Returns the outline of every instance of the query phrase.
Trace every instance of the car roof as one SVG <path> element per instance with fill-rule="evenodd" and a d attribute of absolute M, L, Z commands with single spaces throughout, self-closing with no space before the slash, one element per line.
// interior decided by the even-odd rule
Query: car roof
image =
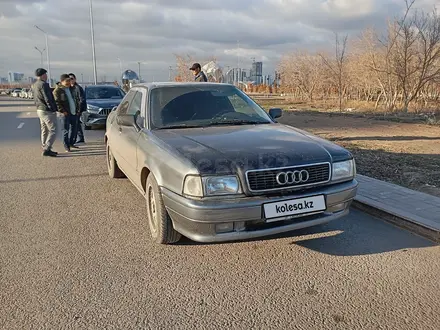
<path fill-rule="evenodd" d="M 149 89 L 155 88 L 166 87 L 180 87 L 185 86 L 190 87 L 205 86 L 210 86 L 215 87 L 220 85 L 221 86 L 226 86 L 235 87 L 234 85 L 230 84 L 223 83 L 207 82 L 154 82 L 150 83 L 142 83 L 133 85 L 132 87 L 145 87 Z"/>
<path fill-rule="evenodd" d="M 84 87 L 87 88 L 93 88 L 106 87 L 117 88 L 121 88 L 118 86 L 108 84 L 106 85 L 88 85 Z"/>

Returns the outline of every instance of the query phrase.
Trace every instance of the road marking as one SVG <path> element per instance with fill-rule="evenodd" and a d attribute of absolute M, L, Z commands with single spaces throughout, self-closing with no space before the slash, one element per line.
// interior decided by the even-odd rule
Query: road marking
<path fill-rule="evenodd" d="M 27 115 L 30 115 L 32 113 L 28 112 Z"/>
<path fill-rule="evenodd" d="M 19 124 L 17 128 L 17 129 L 21 129 L 24 125 L 26 123 L 23 122 Z"/>

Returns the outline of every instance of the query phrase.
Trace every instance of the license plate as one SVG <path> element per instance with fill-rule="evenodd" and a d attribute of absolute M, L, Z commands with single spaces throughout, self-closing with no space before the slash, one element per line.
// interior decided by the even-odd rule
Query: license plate
<path fill-rule="evenodd" d="M 323 195 L 316 196 L 296 199 L 287 200 L 279 202 L 264 204 L 263 206 L 266 219 L 272 219 L 284 217 L 289 216 L 293 216 L 324 211 L 326 207 L 325 199 Z"/>

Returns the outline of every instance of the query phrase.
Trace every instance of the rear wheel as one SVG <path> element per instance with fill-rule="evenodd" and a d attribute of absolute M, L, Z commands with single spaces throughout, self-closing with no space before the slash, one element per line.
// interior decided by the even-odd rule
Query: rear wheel
<path fill-rule="evenodd" d="M 107 142 L 106 149 L 106 155 L 108 171 L 110 177 L 113 178 L 124 178 L 125 176 L 123 172 L 120 169 L 116 161 L 108 144 Z"/>
<path fill-rule="evenodd" d="M 170 244 L 178 242 L 182 236 L 173 227 L 171 219 L 168 214 L 164 205 L 160 189 L 154 176 L 151 174 L 147 177 L 146 186 L 146 191 L 145 195 L 147 206 L 147 215 L 151 234 L 154 241 L 160 244 Z"/>

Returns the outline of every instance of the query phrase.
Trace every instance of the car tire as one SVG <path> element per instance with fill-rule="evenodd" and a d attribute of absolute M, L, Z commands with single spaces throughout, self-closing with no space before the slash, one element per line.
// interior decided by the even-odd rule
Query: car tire
<path fill-rule="evenodd" d="M 170 218 L 164 204 L 161 192 L 156 180 L 152 174 L 147 177 L 145 197 L 147 206 L 147 214 L 151 236 L 156 243 L 163 244 L 172 244 L 178 242 L 182 235 L 174 229 Z"/>
<path fill-rule="evenodd" d="M 106 155 L 108 171 L 110 177 L 113 178 L 123 178 L 126 176 L 125 175 L 121 170 L 118 165 L 116 160 L 113 155 L 107 142 L 106 149 Z"/>

